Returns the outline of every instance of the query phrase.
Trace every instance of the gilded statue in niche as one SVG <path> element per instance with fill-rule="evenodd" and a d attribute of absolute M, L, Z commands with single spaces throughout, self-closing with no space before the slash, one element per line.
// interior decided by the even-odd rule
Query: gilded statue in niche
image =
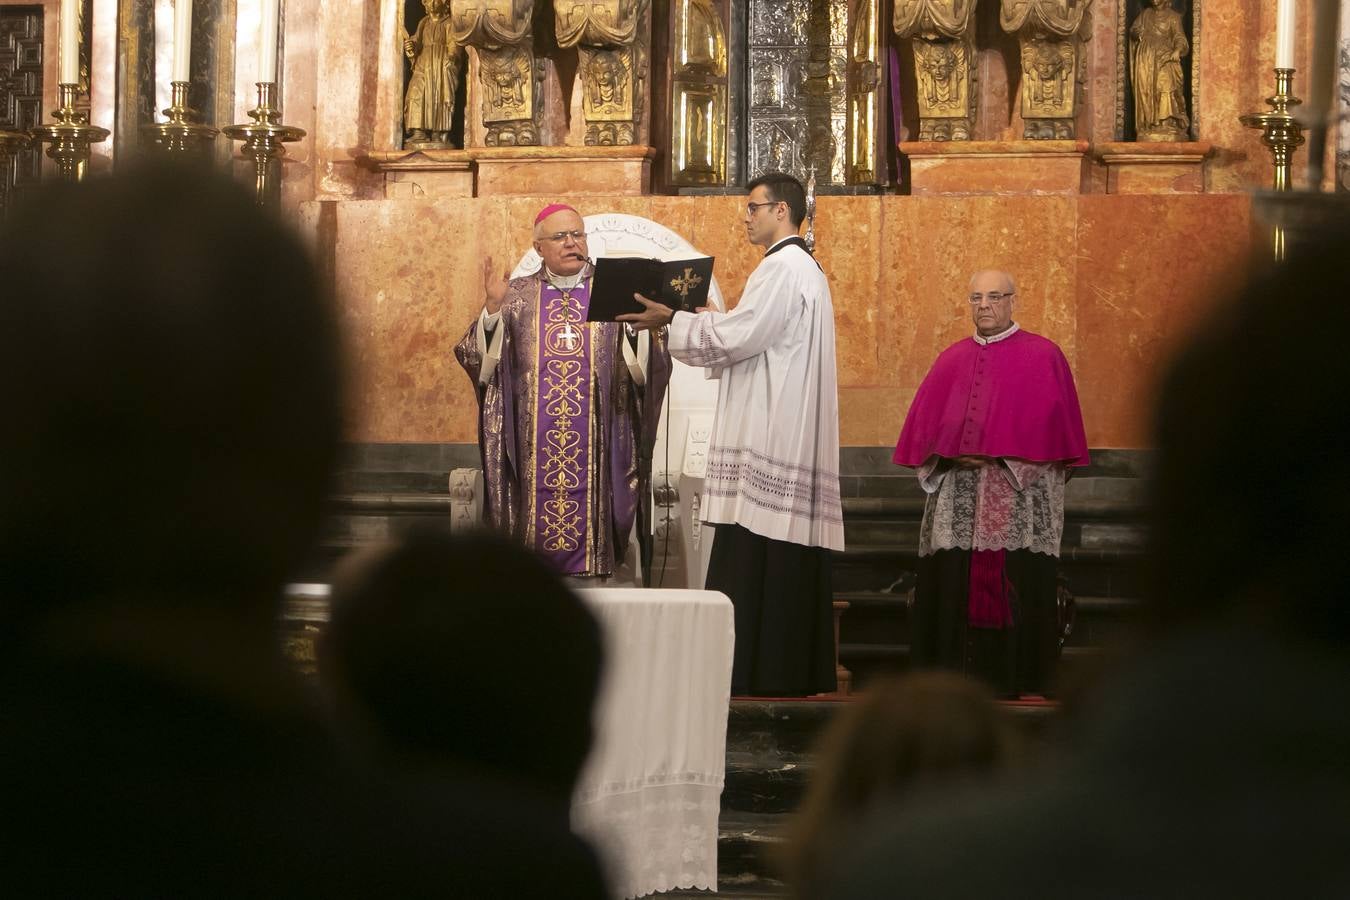
<path fill-rule="evenodd" d="M 540 108 L 539 95 L 542 82 L 542 68 L 534 57 L 532 27 L 534 0 L 451 0 L 452 39 L 459 45 L 473 48 L 478 57 L 481 94 L 480 121 L 485 130 L 485 142 L 488 146 L 535 145 L 539 144 Z"/>
<path fill-rule="evenodd" d="M 413 62 L 412 71 L 405 96 L 404 119 L 407 146 L 415 148 L 447 147 L 460 75 L 460 49 L 451 36 L 450 0 L 424 0 L 425 15 L 411 36 L 405 36 L 403 47 L 405 55 Z"/>
<path fill-rule="evenodd" d="M 1028 139 L 1072 139 L 1075 135 L 1075 120 L 1081 68 L 1082 44 L 1088 36 L 1090 0 L 1002 0 L 1000 22 L 1004 31 L 1018 34 L 1022 74 L 1021 85 L 1021 109 L 1024 122 L 1024 137 Z"/>
<path fill-rule="evenodd" d="M 1184 93 L 1184 76 L 1180 60 L 1190 54 L 1190 47 L 1180 13 L 1173 8 L 1171 0 L 1152 0 L 1152 6 L 1142 10 L 1130 28 L 1129 63 L 1135 115 L 1136 139 L 1140 141 L 1181 141 L 1186 139 L 1190 126 Z"/>
<path fill-rule="evenodd" d="M 977 0 L 895 0 L 893 27 L 898 37 L 912 40 L 920 122 L 919 141 L 969 140 L 974 126 L 976 86 L 973 23 Z"/>
<path fill-rule="evenodd" d="M 585 144 L 590 145 L 634 144 L 642 112 L 642 86 L 646 78 L 647 56 L 647 19 L 650 0 L 554 0 L 555 30 L 558 46 L 563 49 L 578 47 L 579 69 L 583 79 L 582 109 L 586 123 Z"/>

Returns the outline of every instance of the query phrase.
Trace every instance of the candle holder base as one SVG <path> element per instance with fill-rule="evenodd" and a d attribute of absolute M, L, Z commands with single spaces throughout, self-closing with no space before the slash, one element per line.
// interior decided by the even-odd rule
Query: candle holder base
<path fill-rule="evenodd" d="M 257 205 L 276 207 L 280 200 L 280 162 L 285 153 L 285 144 L 303 139 L 307 135 L 303 129 L 281 124 L 281 112 L 275 105 L 276 82 L 258 82 L 258 106 L 248 114 L 254 122 L 228 126 L 222 130 L 232 140 L 242 141 L 241 154 L 254 162 L 255 194 Z"/>
<path fill-rule="evenodd" d="M 29 133 L 31 139 L 52 145 L 46 151 L 47 156 L 56 162 L 58 177 L 68 182 L 81 182 L 87 176 L 91 145 L 106 140 L 110 134 L 108 129 L 89 124 L 87 116 L 75 109 L 74 104 L 78 89 L 76 84 L 63 83 L 59 85 L 60 107 L 52 114 L 57 121 L 32 128 Z"/>
<path fill-rule="evenodd" d="M 162 111 L 168 120 L 147 126 L 142 130 L 158 151 L 168 154 L 188 154 L 189 158 L 199 157 L 208 162 L 218 130 L 197 121 L 199 114 L 188 106 L 188 91 L 191 83 L 175 81 L 172 85 L 172 105 Z"/>
<path fill-rule="evenodd" d="M 15 182 L 16 168 L 15 160 L 19 153 L 28 147 L 31 138 L 25 133 L 0 130 L 0 221 L 4 221 L 10 207 Z"/>
<path fill-rule="evenodd" d="M 1265 101 L 1272 108 L 1268 111 L 1240 116 L 1241 124 L 1262 131 L 1261 141 L 1272 151 L 1274 168 L 1273 189 L 1277 191 L 1291 190 L 1291 164 L 1293 152 L 1305 142 L 1302 127 L 1290 110 L 1303 102 L 1292 94 L 1292 77 L 1295 69 L 1276 68 L 1276 93 Z"/>

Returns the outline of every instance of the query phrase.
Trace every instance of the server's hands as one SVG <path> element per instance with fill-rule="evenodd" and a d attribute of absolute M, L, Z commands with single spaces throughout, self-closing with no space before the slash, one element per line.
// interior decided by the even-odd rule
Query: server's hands
<path fill-rule="evenodd" d="M 650 300 L 640 294 L 635 293 L 633 297 L 643 305 L 644 309 L 643 313 L 631 313 L 619 315 L 615 320 L 627 323 L 636 328 L 651 330 L 657 330 L 668 325 L 674 317 L 674 310 L 662 304 Z"/>

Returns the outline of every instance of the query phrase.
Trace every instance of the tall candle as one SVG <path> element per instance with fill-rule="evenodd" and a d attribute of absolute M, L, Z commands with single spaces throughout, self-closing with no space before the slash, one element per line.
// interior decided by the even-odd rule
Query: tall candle
<path fill-rule="evenodd" d="M 277 78 L 277 59 L 279 12 L 279 0 L 263 0 L 259 51 L 258 82 L 275 82 Z"/>
<path fill-rule="evenodd" d="M 1277 22 L 1277 39 L 1276 68 L 1294 69 L 1294 50 L 1296 30 L 1296 13 L 1295 0 L 1279 0 Z"/>
<path fill-rule="evenodd" d="M 79 23 L 78 0 L 61 0 L 59 16 L 60 35 L 59 52 L 59 73 L 58 82 L 62 84 L 79 84 Z"/>
<path fill-rule="evenodd" d="M 174 0 L 174 34 L 172 73 L 171 82 L 186 82 L 190 80 L 192 0 Z"/>

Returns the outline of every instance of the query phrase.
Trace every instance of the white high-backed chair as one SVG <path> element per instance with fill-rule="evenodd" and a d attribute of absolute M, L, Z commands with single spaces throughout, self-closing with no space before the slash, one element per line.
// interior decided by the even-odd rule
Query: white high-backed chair
<path fill-rule="evenodd" d="M 703 492 L 703 471 L 718 391 L 717 381 L 705 378 L 704 371 L 673 360 L 672 374 L 659 425 L 653 460 L 652 485 L 658 501 L 674 501 L 669 505 L 653 504 L 654 549 L 652 586 L 703 588 L 711 542 L 698 521 Z M 591 257 L 615 256 L 642 257 L 672 260 L 706 256 L 669 228 L 643 217 L 616 213 L 601 213 L 584 217 Z M 512 273 L 512 278 L 536 272 L 542 261 L 533 248 L 523 256 Z M 725 310 L 725 301 L 714 273 L 708 301 L 714 309 Z"/>

